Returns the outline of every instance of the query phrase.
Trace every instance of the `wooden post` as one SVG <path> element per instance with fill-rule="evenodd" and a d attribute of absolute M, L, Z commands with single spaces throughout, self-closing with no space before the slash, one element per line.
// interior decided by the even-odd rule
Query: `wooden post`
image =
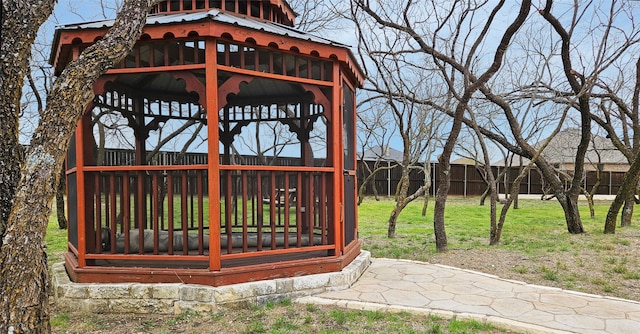
<path fill-rule="evenodd" d="M 221 216 L 220 201 L 220 173 L 219 150 L 219 119 L 218 114 L 219 108 L 217 78 L 217 53 L 216 40 L 212 39 L 207 39 L 205 48 L 206 66 L 205 70 L 206 84 L 206 103 L 208 139 L 208 183 L 209 205 L 209 269 L 212 271 L 217 271 L 221 269 L 220 251 L 220 220 Z"/>

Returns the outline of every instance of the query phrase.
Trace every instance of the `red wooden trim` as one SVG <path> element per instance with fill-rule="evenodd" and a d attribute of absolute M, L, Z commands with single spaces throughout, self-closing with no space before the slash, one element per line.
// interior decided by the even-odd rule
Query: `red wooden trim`
<path fill-rule="evenodd" d="M 101 253 L 101 240 L 100 233 L 102 225 L 102 206 L 100 180 L 100 174 L 92 173 L 94 184 L 94 208 L 93 212 L 95 213 L 94 218 L 93 234 L 95 243 L 93 249 L 94 253 Z"/>
<path fill-rule="evenodd" d="M 182 261 L 208 261 L 208 256 L 200 255 L 169 255 L 135 254 L 86 254 L 86 259 L 105 260 L 146 261 L 165 261 L 169 260 Z M 100 267 L 99 265 L 94 267 Z"/>
<path fill-rule="evenodd" d="M 320 89 L 320 88 L 314 85 L 302 84 L 302 86 L 305 90 L 314 93 L 314 102 L 323 106 L 324 110 L 324 114 L 327 119 L 330 120 L 331 112 L 330 113 L 331 107 L 331 102 L 326 96 Z"/>
<path fill-rule="evenodd" d="M 186 83 L 185 89 L 189 92 L 197 92 L 199 99 L 199 104 L 204 107 L 206 104 L 206 89 L 205 85 L 190 72 L 184 71 L 179 72 L 171 72 L 174 78 L 178 80 L 182 80 Z"/>
<path fill-rule="evenodd" d="M 260 171 L 283 172 L 333 172 L 335 167 L 318 167 L 296 166 L 278 166 L 256 165 L 220 165 L 220 170 L 239 171 Z"/>
<path fill-rule="evenodd" d="M 110 220 L 109 224 L 110 230 L 111 240 L 115 242 L 115 238 L 117 226 L 117 219 L 116 188 L 115 175 L 109 175 L 110 198 L 110 202 L 111 200 L 109 213 Z M 112 251 L 115 251 L 114 247 L 112 247 Z"/>
<path fill-rule="evenodd" d="M 302 234 L 303 224 L 302 226 L 303 217 L 301 207 L 302 209 L 302 202 L 299 198 L 296 202 L 296 233 L 297 245 L 296 243 L 297 248 L 301 248 L 302 246 Z M 302 173 L 297 173 L 297 180 L 296 180 L 299 185 L 303 184 Z"/>
<path fill-rule="evenodd" d="M 301 260 L 297 260 L 229 268 L 225 268 L 217 271 L 212 271 L 205 269 L 179 269 L 120 267 L 99 267 L 79 268 L 75 257 L 67 251 L 64 256 L 67 270 L 72 280 L 79 283 L 90 283 L 94 282 L 115 283 L 135 282 L 142 283 L 176 283 L 197 284 L 215 286 L 227 285 L 251 281 L 290 277 L 339 271 L 357 256 L 359 252 L 340 257 L 320 257 Z"/>
<path fill-rule="evenodd" d="M 130 209 L 131 207 L 130 179 L 130 175 L 127 171 L 123 176 L 123 187 L 124 201 L 123 220 L 124 224 L 123 228 L 124 238 L 125 241 L 130 241 L 131 217 Z M 130 252 L 129 242 L 125 242 L 124 248 L 124 253 L 127 254 Z M 115 237 L 112 240 L 112 249 L 115 253 Z"/>
<path fill-rule="evenodd" d="M 158 178 L 158 172 L 152 174 L 151 204 L 151 210 L 153 229 L 155 231 L 159 231 L 159 217 L 158 196 L 158 185 L 159 187 Z M 153 254 L 158 255 L 159 253 L 159 233 L 154 233 L 154 249 Z M 139 244 L 139 247 L 143 247 L 145 244 Z"/>
<path fill-rule="evenodd" d="M 243 252 L 248 252 L 248 210 L 247 205 L 248 199 L 247 195 L 248 191 L 248 182 L 247 173 L 248 172 L 244 171 L 241 173 L 242 177 L 242 230 L 243 248 Z"/>
<path fill-rule="evenodd" d="M 206 85 L 206 105 L 208 125 L 207 127 L 208 135 L 208 178 L 209 200 L 209 266 L 211 270 L 219 270 L 221 267 L 220 252 L 220 223 L 215 223 L 220 221 L 221 214 L 220 203 L 220 193 L 219 144 L 218 85 L 216 42 L 214 39 L 207 39 L 205 43 L 206 71 L 205 69 Z"/>
<path fill-rule="evenodd" d="M 284 199 L 284 208 L 285 212 L 284 217 L 284 240 L 290 240 L 289 239 L 289 233 L 290 217 L 289 210 L 290 206 L 289 199 L 290 195 L 289 188 L 290 190 L 289 179 L 289 173 L 285 171 L 284 176 L 284 192 L 285 190 Z M 289 241 L 284 241 L 284 247 L 285 249 L 289 248 Z M 300 200 L 296 199 L 296 202 Z"/>
<path fill-rule="evenodd" d="M 138 234 L 138 254 L 144 254 L 144 247 L 141 245 L 144 245 L 144 231 L 146 227 L 145 221 L 146 217 L 146 196 L 144 186 L 144 173 L 137 171 L 135 180 L 136 180 L 134 197 L 135 217 L 135 225 L 138 229 L 139 233 Z M 125 240 L 125 245 L 129 241 Z"/>
<path fill-rule="evenodd" d="M 204 255 L 204 249 L 203 247 L 204 243 L 203 238 L 204 240 L 204 211 L 203 213 L 204 205 L 204 201 L 203 178 L 203 172 L 198 170 L 197 175 L 197 181 L 198 209 L 198 251 L 200 255 Z M 208 223 L 211 224 L 211 222 Z"/>
<path fill-rule="evenodd" d="M 76 158 L 77 184 L 77 221 L 77 243 L 78 267 L 86 267 L 85 255 L 86 253 L 85 226 L 86 221 L 85 218 L 86 203 L 85 198 L 85 183 L 84 160 L 84 139 L 83 135 L 84 127 L 84 123 L 88 121 L 86 116 L 83 116 L 78 122 L 76 130 Z"/>
<path fill-rule="evenodd" d="M 239 86 L 241 82 L 249 83 L 255 78 L 247 75 L 234 75 L 222 84 L 222 86 L 218 88 L 217 92 L 218 102 L 217 108 L 215 108 L 216 119 L 218 119 L 218 111 L 226 106 L 227 102 L 226 98 L 228 94 L 233 93 L 239 92 Z M 210 124 L 214 125 L 220 124 L 217 122 L 215 123 Z M 216 65 L 217 68 L 222 65 Z M 217 86 L 217 79 L 216 84 Z"/>
<path fill-rule="evenodd" d="M 282 81 L 294 82 L 304 84 L 330 87 L 334 84 L 330 81 L 324 81 L 312 79 L 302 78 L 294 76 L 275 74 L 270 73 L 244 69 L 235 67 L 222 65 L 218 65 L 219 70 L 232 73 L 246 75 L 253 77 L 257 77 Z M 286 68 L 283 68 L 283 71 L 286 72 Z"/>
<path fill-rule="evenodd" d="M 167 73 L 182 71 L 204 70 L 207 66 L 204 64 L 189 64 L 187 65 L 176 65 L 166 66 L 146 67 L 124 68 L 114 68 L 110 69 L 105 73 L 108 75 L 129 74 L 148 73 L 162 72 Z"/>
<path fill-rule="evenodd" d="M 78 255 L 78 251 L 76 247 L 70 242 L 68 242 L 68 250 L 74 254 L 76 256 Z"/>
<path fill-rule="evenodd" d="M 84 169 L 85 171 L 94 172 L 118 172 L 141 171 L 172 171 L 195 170 L 205 170 L 209 167 L 206 165 L 132 165 L 128 166 L 85 166 Z"/>
<path fill-rule="evenodd" d="M 344 181 L 342 173 L 344 164 L 343 159 L 344 153 L 343 140 L 333 140 L 332 147 L 332 153 L 334 170 L 333 179 L 333 213 L 332 217 L 334 226 L 333 227 L 335 238 L 334 242 L 336 255 L 341 254 L 343 250 L 344 240 L 344 216 L 343 212 L 344 192 L 343 185 Z M 333 75 L 334 81 L 333 85 L 332 118 L 332 138 L 342 138 L 343 121 L 342 116 L 342 103 L 343 99 L 342 92 L 342 85 L 339 79 L 340 77 L 339 66 L 337 62 L 333 63 Z"/>
<path fill-rule="evenodd" d="M 315 217 L 315 198 L 314 179 L 314 175 L 307 175 L 307 186 L 309 197 L 305 199 L 306 205 L 306 213 L 308 217 L 309 231 L 308 230 L 309 242 L 309 246 L 314 246 L 314 239 Z"/>
<path fill-rule="evenodd" d="M 188 244 L 188 220 L 187 213 L 188 215 L 187 205 L 187 201 L 188 201 L 187 197 L 188 193 L 187 184 L 187 175 L 186 171 L 182 171 L 180 175 L 181 177 L 181 221 L 182 233 L 183 245 L 182 249 L 183 251 L 183 255 L 188 255 L 189 250 L 187 246 Z"/>
<path fill-rule="evenodd" d="M 174 252 L 173 238 L 174 236 L 174 203 L 173 190 L 174 184 L 173 177 L 173 173 L 169 172 L 167 175 L 167 195 L 168 201 L 167 205 L 168 217 L 168 254 L 173 256 Z"/>
<path fill-rule="evenodd" d="M 327 193 L 326 186 L 327 178 L 325 173 L 320 176 L 320 195 L 318 201 L 320 207 L 319 216 L 319 221 L 321 225 L 321 236 L 322 236 L 321 240 L 322 244 L 327 244 L 327 223 L 326 210 L 325 210 L 327 203 Z"/>
<path fill-rule="evenodd" d="M 313 246 L 300 248 L 278 249 L 274 249 L 266 250 L 255 252 L 242 253 L 226 254 L 221 255 L 223 260 L 235 259 L 250 258 L 270 256 L 276 255 L 297 253 L 312 252 L 322 250 L 333 250 L 335 246 L 331 245 L 320 245 L 318 246 Z"/>
<path fill-rule="evenodd" d="M 264 207 L 262 204 L 262 194 L 263 190 L 262 185 L 262 171 L 258 170 L 256 172 L 257 194 L 258 199 L 256 199 L 259 203 L 257 207 L 257 239 L 262 241 L 262 231 L 261 229 L 264 222 L 263 220 L 264 214 Z"/>
<path fill-rule="evenodd" d="M 359 228 L 358 221 L 358 213 L 357 196 L 358 192 L 357 175 L 357 155 L 355 151 L 352 162 L 354 169 L 348 171 L 348 174 L 354 178 L 354 194 L 357 194 L 351 199 L 345 199 L 348 200 L 353 201 L 354 211 L 354 238 L 358 240 L 358 232 Z M 349 87 L 353 93 L 352 101 L 352 105 L 351 107 L 353 111 L 353 122 L 351 131 L 354 135 L 352 144 L 354 149 L 354 151 L 357 146 L 357 140 L 355 135 L 357 130 L 357 116 L 356 89 L 348 79 L 344 76 L 344 80 L 340 80 Z"/>
<path fill-rule="evenodd" d="M 277 207 L 276 209 L 276 201 L 278 200 L 276 196 L 276 175 L 272 172 L 270 175 L 270 199 L 271 199 L 269 203 L 270 207 L 270 220 L 269 224 L 271 237 L 271 249 L 276 249 L 275 231 L 276 227 L 275 220 Z M 262 250 L 262 242 L 258 242 L 258 250 Z M 262 240 L 261 238 L 257 240 Z"/>

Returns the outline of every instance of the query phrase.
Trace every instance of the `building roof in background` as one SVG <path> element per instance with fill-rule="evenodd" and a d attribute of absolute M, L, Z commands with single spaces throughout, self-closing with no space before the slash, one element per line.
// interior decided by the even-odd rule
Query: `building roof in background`
<path fill-rule="evenodd" d="M 370 161 L 374 161 L 378 160 L 385 161 L 402 161 L 403 157 L 403 152 L 399 151 L 388 146 L 382 147 L 384 146 L 376 146 L 366 150 L 364 153 L 358 153 L 358 158 L 363 160 Z"/>
<path fill-rule="evenodd" d="M 574 163 L 575 155 L 581 134 L 581 130 L 573 128 L 563 130 L 556 135 L 551 141 L 543 153 L 544 157 L 549 161 L 553 163 Z M 587 151 L 585 159 L 586 163 L 628 164 L 628 162 L 622 153 L 613 145 L 609 139 L 598 135 L 593 135 L 592 140 Z M 541 142 L 535 145 L 540 146 Z"/>
<path fill-rule="evenodd" d="M 581 130 L 576 128 L 571 128 L 560 131 L 551 141 L 542 154 L 546 160 L 553 164 L 573 164 L 575 159 L 575 155 L 581 134 Z M 628 164 L 626 157 L 614 146 L 609 139 L 598 135 L 593 135 L 592 140 L 586 153 L 585 163 L 590 164 L 595 164 L 599 163 L 606 164 Z M 491 163 L 495 166 L 505 166 L 504 159 L 500 159 Z M 542 140 L 532 146 L 539 147 L 543 144 L 544 140 Z M 523 157 L 523 164 L 527 164 L 530 160 Z M 519 164 L 517 156 L 513 161 L 514 164 Z"/>

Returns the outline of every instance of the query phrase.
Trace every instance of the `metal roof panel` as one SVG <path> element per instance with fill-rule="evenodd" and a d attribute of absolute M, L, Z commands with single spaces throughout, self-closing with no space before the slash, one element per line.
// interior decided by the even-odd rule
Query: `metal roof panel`
<path fill-rule="evenodd" d="M 337 42 L 308 33 L 288 26 L 273 22 L 259 20 L 249 17 L 245 17 L 226 12 L 216 9 L 205 11 L 192 12 L 169 14 L 164 13 L 158 14 L 153 14 L 148 16 L 146 25 L 160 25 L 187 22 L 195 22 L 209 19 L 212 21 L 240 26 L 246 28 L 255 30 L 317 43 L 348 48 L 348 45 Z M 115 21 L 114 19 L 63 25 L 57 27 L 58 30 L 69 30 L 100 29 L 109 28 L 114 25 Z"/>

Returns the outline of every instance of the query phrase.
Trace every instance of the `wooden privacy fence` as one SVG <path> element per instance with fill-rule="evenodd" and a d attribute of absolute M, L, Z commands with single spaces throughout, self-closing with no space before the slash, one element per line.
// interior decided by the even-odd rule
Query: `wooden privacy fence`
<path fill-rule="evenodd" d="M 452 164 L 451 169 L 451 184 L 449 194 L 461 196 L 480 196 L 486 189 L 486 185 L 479 170 L 474 165 Z M 370 196 L 376 193 L 381 196 L 393 196 L 401 176 L 401 168 L 397 166 L 388 170 L 380 171 L 371 182 L 365 186 L 364 195 Z M 154 155 L 150 162 L 151 165 L 178 165 L 207 164 L 207 153 L 189 153 L 181 155 L 176 152 L 166 152 L 162 151 Z M 235 157 L 237 163 L 243 165 L 259 165 L 300 166 L 302 161 L 298 158 L 282 157 L 275 157 L 260 158 L 256 156 L 242 155 Z M 607 195 L 616 195 L 625 173 L 616 171 L 603 171 L 601 175 L 601 182 L 596 194 Z M 543 194 L 544 184 L 541 173 L 534 167 L 522 181 L 520 187 L 520 194 Z M 115 149 L 105 149 L 103 165 L 108 166 L 130 165 L 134 160 L 134 152 L 129 150 Z M 506 167 L 494 166 L 492 168 L 496 177 L 507 168 L 507 172 L 500 177 L 499 188 L 500 193 L 505 193 L 511 186 L 519 173 L 519 167 Z M 419 167 L 410 172 L 410 183 L 409 192 L 414 192 L 424 184 L 424 175 Z M 375 169 L 376 161 L 359 161 L 357 170 L 358 184 L 362 183 L 369 174 L 363 163 L 368 164 L 371 171 Z M 431 163 L 431 179 L 432 185 L 429 190 L 430 194 L 434 195 L 440 180 L 438 175 L 439 171 L 437 163 Z M 584 187 L 590 190 L 597 179 L 596 171 L 585 171 Z M 393 166 L 393 162 L 381 161 L 377 166 L 388 167 Z M 324 159 L 315 159 L 314 166 L 324 166 Z M 181 190 L 176 186 L 175 193 L 179 194 Z"/>
<path fill-rule="evenodd" d="M 481 196 L 487 187 L 480 171 L 474 165 L 452 164 L 449 195 L 470 196 Z M 364 195 L 374 195 L 376 190 L 379 196 L 393 196 L 401 176 L 401 168 L 397 166 L 388 170 L 383 170 L 377 173 L 374 179 L 365 186 Z M 601 173 L 601 182 L 595 194 L 603 195 L 615 195 L 619 189 L 625 172 L 605 171 Z M 525 178 L 521 181 L 519 194 L 544 194 L 545 184 L 541 174 L 536 168 L 532 168 Z M 520 171 L 519 167 L 507 167 L 493 166 L 493 171 L 496 178 L 507 169 L 505 173 L 499 178 L 499 192 L 504 193 L 509 190 Z M 413 193 L 424 184 L 424 175 L 420 167 L 411 171 L 409 192 Z M 439 183 L 439 171 L 437 163 L 431 163 L 431 180 L 432 184 L 429 190 L 430 195 L 434 195 Z M 590 191 L 597 179 L 596 171 L 585 171 L 584 187 Z M 363 181 L 369 173 L 363 162 L 358 161 L 358 182 Z M 370 170 L 375 170 L 376 163 L 372 161 L 365 161 L 369 166 Z M 384 161 L 377 164 L 383 167 L 391 166 L 394 164 Z"/>

